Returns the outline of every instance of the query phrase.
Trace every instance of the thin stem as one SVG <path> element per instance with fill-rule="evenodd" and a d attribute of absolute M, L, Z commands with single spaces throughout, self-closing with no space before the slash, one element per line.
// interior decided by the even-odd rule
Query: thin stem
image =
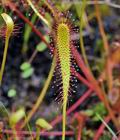
<path fill-rule="evenodd" d="M 32 29 L 31 26 L 30 27 L 27 23 L 25 26 L 24 37 L 24 41 L 22 49 L 22 53 L 25 53 L 28 49 L 28 40 L 29 40 Z M 36 21 L 37 17 L 35 13 L 32 15 L 31 24 L 32 22 L 33 26 Z"/>
<path fill-rule="evenodd" d="M 32 0 L 27 0 L 28 3 L 33 10 L 40 19 L 49 27 L 50 27 L 49 22 L 40 14 L 31 1 Z"/>
<path fill-rule="evenodd" d="M 96 17 L 98 21 L 99 28 L 101 36 L 103 40 L 104 47 L 106 58 L 106 70 L 107 80 L 109 89 L 108 93 L 109 92 L 112 90 L 112 84 L 113 86 L 112 82 L 113 83 L 112 71 L 110 67 L 110 61 L 108 55 L 109 57 L 109 48 L 110 48 L 108 43 L 106 35 L 104 29 L 102 21 L 100 12 L 98 4 L 98 0 L 95 0 L 96 4 L 95 5 L 96 13 Z"/>
<path fill-rule="evenodd" d="M 62 136 L 62 140 L 65 140 L 65 136 L 66 126 L 66 118 L 67 114 L 66 116 L 67 104 L 67 99 L 66 99 L 63 104 L 63 114 L 62 112 L 63 116 L 63 117 L 62 121 L 63 119 L 62 128 L 63 133 Z"/>
<path fill-rule="evenodd" d="M 35 49 L 32 55 L 28 61 L 29 63 L 33 63 L 32 62 L 36 56 L 38 52 L 37 49 Z"/>
<path fill-rule="evenodd" d="M 82 130 L 81 124 L 79 124 L 78 129 L 78 133 L 77 140 L 81 140 L 81 136 Z"/>
<path fill-rule="evenodd" d="M 90 68 L 89 65 L 87 58 L 87 56 L 85 50 L 84 44 L 82 31 L 83 27 L 84 19 L 84 13 L 86 6 L 86 0 L 83 0 L 82 7 L 80 5 L 76 5 L 76 9 L 80 20 L 80 45 L 83 57 L 84 60 L 86 65 L 87 65 L 88 68 Z M 81 9 L 81 12 L 79 12 L 79 9 Z M 80 13 L 80 14 L 79 15 L 79 13 Z"/>
<path fill-rule="evenodd" d="M 36 136 L 36 140 L 40 140 L 40 132 L 41 134 L 40 128 L 37 128 Z"/>
<path fill-rule="evenodd" d="M 105 125 L 102 123 L 98 129 L 95 135 L 93 140 L 98 140 L 102 134 L 105 128 Z M 106 116 L 104 120 L 107 124 L 110 120 L 110 116 L 107 116 L 107 118 Z"/>
<path fill-rule="evenodd" d="M 0 73 L 0 86 L 2 84 L 2 80 L 5 67 L 6 60 L 7 56 L 7 52 L 9 44 L 9 38 L 7 37 L 6 36 L 5 45 L 3 57 L 1 68 Z"/>
<path fill-rule="evenodd" d="M 113 130 L 112 130 L 108 125 L 102 118 L 99 114 L 96 114 L 97 117 L 102 121 L 105 126 L 109 131 L 112 135 L 113 137 L 117 139 L 117 137 Z"/>
<path fill-rule="evenodd" d="M 31 133 L 32 131 L 30 126 L 28 122 L 27 124 L 26 124 L 29 131 L 30 132 L 31 140 L 35 140 L 34 139 Z M 25 120 L 26 118 L 26 113 L 25 115 Z"/>
<path fill-rule="evenodd" d="M 61 136 L 62 134 L 62 132 L 56 131 L 52 132 L 41 132 L 41 136 Z M 27 135 L 25 136 L 30 135 L 30 132 L 28 131 L 18 131 L 17 132 L 20 136 L 20 134 L 23 135 Z M 4 129 L 3 131 L 2 129 L 2 133 L 9 134 L 13 134 L 15 133 L 11 130 Z M 74 132 L 72 131 L 66 131 L 65 135 L 69 136 L 73 136 L 74 134 Z M 36 133 L 37 132 L 33 131 L 31 132 L 32 136 L 36 136 Z"/>
<path fill-rule="evenodd" d="M 14 133 L 13 132 L 13 136 L 14 140 L 20 140 L 20 138 L 18 136 L 15 126 L 11 126 L 12 129 Z"/>
<path fill-rule="evenodd" d="M 109 47 L 106 35 L 105 34 L 105 33 L 102 21 L 100 12 L 98 4 L 98 0 L 93 0 L 96 2 L 95 7 L 96 12 L 95 10 L 96 14 L 96 17 L 98 21 L 99 28 L 103 41 L 104 45 L 104 49 L 106 53 L 106 56 L 109 52 Z"/>
<path fill-rule="evenodd" d="M 56 53 L 53 59 L 52 65 L 47 79 L 41 92 L 40 93 L 38 98 L 35 104 L 32 109 L 28 114 L 25 120 L 21 126 L 21 128 L 24 128 L 27 122 L 31 121 L 30 120 L 37 110 L 42 102 L 44 97 L 45 97 L 47 91 L 51 81 L 54 71 L 56 64 Z"/>

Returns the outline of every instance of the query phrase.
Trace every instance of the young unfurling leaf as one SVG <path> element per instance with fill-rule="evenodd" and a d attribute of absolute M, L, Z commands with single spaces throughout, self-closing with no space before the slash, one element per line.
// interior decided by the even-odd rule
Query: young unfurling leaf
<path fill-rule="evenodd" d="M 3 57 L 2 63 L 0 71 L 0 84 L 1 86 L 3 74 L 5 66 L 7 54 L 7 52 L 9 44 L 9 40 L 13 31 L 14 27 L 14 23 L 12 19 L 8 14 L 4 13 L 1 14 L 1 15 L 4 20 L 6 24 L 5 39 L 5 45 Z"/>

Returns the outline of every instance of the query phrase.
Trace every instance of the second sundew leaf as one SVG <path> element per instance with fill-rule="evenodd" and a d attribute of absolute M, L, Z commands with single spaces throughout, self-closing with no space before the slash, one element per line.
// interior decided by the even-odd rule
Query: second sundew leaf
<path fill-rule="evenodd" d="M 9 40 L 13 31 L 14 27 L 14 23 L 12 19 L 8 14 L 4 13 L 1 14 L 1 15 L 4 20 L 6 24 L 5 40 L 5 46 L 4 51 L 3 58 L 0 71 L 0 86 L 2 82 L 3 74 L 4 70 L 6 61 L 8 46 L 9 46 Z"/>
<path fill-rule="evenodd" d="M 8 14 L 4 13 L 1 14 L 1 15 L 3 18 L 5 22 L 7 27 L 6 30 L 6 38 L 9 38 L 11 35 L 13 31 L 14 27 L 14 23 L 12 19 Z"/>
<path fill-rule="evenodd" d="M 31 1 L 32 0 L 27 0 L 28 3 L 36 14 L 49 28 L 49 23 L 48 22 L 38 11 Z"/>

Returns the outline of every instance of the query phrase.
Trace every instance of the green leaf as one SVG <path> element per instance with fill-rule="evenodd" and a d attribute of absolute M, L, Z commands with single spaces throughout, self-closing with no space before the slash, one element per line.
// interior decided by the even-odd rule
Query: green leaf
<path fill-rule="evenodd" d="M 94 113 L 95 112 L 91 109 L 87 109 L 87 110 L 83 112 L 88 116 L 92 116 Z"/>
<path fill-rule="evenodd" d="M 30 68 L 31 66 L 31 64 L 27 62 L 25 62 L 21 64 L 20 69 L 23 71 Z"/>
<path fill-rule="evenodd" d="M 48 35 L 44 36 L 44 37 L 48 43 L 50 40 L 50 39 Z"/>
<path fill-rule="evenodd" d="M 15 97 L 16 95 L 16 90 L 14 89 L 10 89 L 8 92 L 8 97 Z"/>
<path fill-rule="evenodd" d="M 103 134 L 100 138 L 100 140 L 111 140 L 111 138 L 110 134 Z"/>
<path fill-rule="evenodd" d="M 94 110 L 95 113 L 99 113 L 102 117 L 103 116 L 107 114 L 107 112 L 103 103 L 100 103 L 96 104 L 96 105 L 93 110 Z"/>
<path fill-rule="evenodd" d="M 28 78 L 33 74 L 34 70 L 32 67 L 28 69 L 26 69 L 26 70 L 22 72 L 22 78 L 26 78 L 24 79 Z"/>
<path fill-rule="evenodd" d="M 11 114 L 9 120 L 10 125 L 13 126 L 17 123 L 24 117 L 25 117 L 25 112 L 24 108 L 22 108 L 17 111 Z"/>
<path fill-rule="evenodd" d="M 45 43 L 42 42 L 38 44 L 36 48 L 37 50 L 37 51 L 41 52 L 45 51 L 47 47 Z"/>
<path fill-rule="evenodd" d="M 46 50 L 47 48 L 46 44 L 42 42 L 40 42 L 36 47 L 37 51 L 42 52 Z M 49 41 L 49 36 L 45 36 L 44 38 L 45 38 L 48 43 Z"/>
<path fill-rule="evenodd" d="M 41 118 L 39 118 L 36 122 L 35 124 L 37 124 L 35 125 L 41 128 L 43 128 L 48 130 L 52 129 L 52 127 L 45 119 Z"/>

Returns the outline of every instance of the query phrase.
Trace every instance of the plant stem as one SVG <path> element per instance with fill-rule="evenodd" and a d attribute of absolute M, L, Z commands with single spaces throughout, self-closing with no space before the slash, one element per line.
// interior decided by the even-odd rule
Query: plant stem
<path fill-rule="evenodd" d="M 58 131 L 54 131 L 52 132 L 41 132 L 41 136 L 61 136 L 62 134 L 63 133 Z M 20 135 L 20 134 L 28 136 L 26 135 L 29 135 L 36 136 L 36 132 L 34 131 L 31 132 L 31 133 L 28 131 L 17 131 L 18 134 Z M 4 129 L 3 131 L 2 129 L 2 133 L 9 134 L 14 134 L 13 130 Z M 74 132 L 72 131 L 66 131 L 65 135 L 69 136 L 73 136 L 74 134 Z"/>
<path fill-rule="evenodd" d="M 22 53 L 24 54 L 28 49 L 28 41 L 30 37 L 30 34 L 32 30 L 31 25 L 30 27 L 27 23 L 25 26 L 24 37 L 24 41 L 22 49 Z M 36 14 L 33 14 L 32 17 L 31 22 L 34 26 L 34 24 L 37 18 Z"/>
<path fill-rule="evenodd" d="M 102 118 L 99 114 L 96 114 L 96 115 L 102 122 L 112 135 L 115 139 L 116 137 L 116 140 L 117 140 L 117 137 L 113 130 L 112 130 Z"/>
<path fill-rule="evenodd" d="M 3 72 L 4 72 L 6 60 L 8 47 L 9 45 L 9 38 L 7 37 L 6 36 L 5 45 L 3 57 L 1 68 L 0 73 L 0 86 L 2 84 Z"/>
<path fill-rule="evenodd" d="M 45 96 L 49 86 L 53 75 L 56 64 L 56 53 L 53 59 L 52 65 L 47 79 L 41 92 L 40 93 L 38 98 L 35 104 L 32 109 L 28 114 L 26 118 L 21 126 L 21 128 L 24 128 L 27 122 L 29 122 L 32 117 L 39 107 L 43 100 L 43 99 Z"/>
<path fill-rule="evenodd" d="M 82 7 L 79 5 L 77 5 L 75 4 L 78 16 L 79 16 L 80 22 L 80 45 L 83 57 L 84 60 L 87 67 L 90 69 L 89 65 L 86 54 L 84 44 L 82 32 L 83 26 L 84 19 L 83 21 L 84 17 L 84 13 L 86 6 L 86 0 L 83 0 Z M 79 12 L 79 9 L 81 9 L 81 12 Z"/>
<path fill-rule="evenodd" d="M 65 136 L 66 128 L 66 120 L 67 116 L 66 118 L 67 114 L 66 116 L 67 104 L 67 100 L 68 99 L 64 100 L 63 105 L 63 117 L 62 130 L 63 131 L 62 134 L 62 140 L 65 140 Z"/>
<path fill-rule="evenodd" d="M 104 29 L 102 21 L 100 12 L 98 4 L 98 0 L 95 0 L 95 7 L 96 13 L 96 17 L 98 21 L 99 28 L 101 36 L 103 40 L 104 47 L 106 58 L 106 68 L 105 72 L 106 70 L 107 80 L 109 91 L 108 91 L 109 93 L 112 89 L 113 82 L 112 71 L 110 67 L 110 61 L 108 55 L 109 57 L 109 46 L 106 35 Z"/>
<path fill-rule="evenodd" d="M 80 104 L 84 102 L 91 94 L 92 90 L 90 89 L 86 91 L 83 95 L 83 96 L 80 97 L 77 102 L 70 107 L 67 111 L 67 115 L 68 115 L 72 112 L 79 106 L 80 106 Z M 60 115 L 61 116 L 57 116 L 51 123 L 51 124 L 53 127 L 57 124 L 62 120 L 62 116 Z"/>
<path fill-rule="evenodd" d="M 36 138 L 36 140 L 40 140 L 40 128 L 37 127 Z"/>
<path fill-rule="evenodd" d="M 93 140 L 98 140 L 102 134 L 105 128 L 105 125 L 102 123 L 98 129 L 95 135 Z M 110 120 L 110 116 L 107 116 L 107 118 L 106 116 L 104 120 L 107 124 Z"/>
<path fill-rule="evenodd" d="M 49 23 L 39 12 L 35 7 L 31 1 L 32 0 L 27 0 L 28 3 L 33 10 L 40 19 L 49 27 L 50 27 Z"/>

